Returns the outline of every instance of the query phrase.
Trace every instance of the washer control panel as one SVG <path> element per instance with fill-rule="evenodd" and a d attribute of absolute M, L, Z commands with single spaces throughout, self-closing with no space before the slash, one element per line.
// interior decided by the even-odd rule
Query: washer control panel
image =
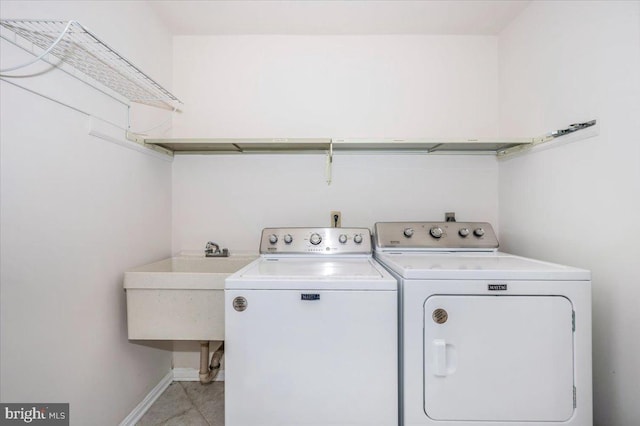
<path fill-rule="evenodd" d="M 325 255 L 348 254 L 372 254 L 371 234 L 369 228 L 265 228 L 262 232 L 260 247 L 260 254 L 312 254 Z"/>
<path fill-rule="evenodd" d="M 492 251 L 497 249 L 499 245 L 496 235 L 491 225 L 486 222 L 380 222 L 375 224 L 374 233 L 374 238 L 376 249 L 414 249 L 437 250 L 480 250 Z"/>

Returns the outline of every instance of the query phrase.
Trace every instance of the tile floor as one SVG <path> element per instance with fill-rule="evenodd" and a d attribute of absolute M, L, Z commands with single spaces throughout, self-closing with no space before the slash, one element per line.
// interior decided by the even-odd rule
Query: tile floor
<path fill-rule="evenodd" d="M 206 385 L 202 385 L 198 382 L 173 382 L 154 403 L 136 425 L 141 426 L 224 426 L 224 381 L 219 381 Z"/>

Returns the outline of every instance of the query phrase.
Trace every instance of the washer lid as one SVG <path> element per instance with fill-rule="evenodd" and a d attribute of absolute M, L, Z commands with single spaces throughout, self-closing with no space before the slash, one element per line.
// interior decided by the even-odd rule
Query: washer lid
<path fill-rule="evenodd" d="M 420 253 L 401 252 L 397 253 L 377 253 L 375 258 L 405 279 L 494 279 L 527 280 L 591 280 L 591 275 L 590 271 L 497 252 L 491 253 Z"/>
<path fill-rule="evenodd" d="M 352 290 L 396 290 L 397 284 L 396 280 L 370 257 L 342 258 L 313 258 L 307 257 L 263 257 L 253 262 L 227 279 L 225 285 L 225 289 L 283 289 L 312 288 Z"/>

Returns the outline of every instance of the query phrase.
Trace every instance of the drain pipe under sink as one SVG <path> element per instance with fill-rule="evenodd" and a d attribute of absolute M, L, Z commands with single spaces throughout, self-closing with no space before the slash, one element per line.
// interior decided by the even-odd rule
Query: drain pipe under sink
<path fill-rule="evenodd" d="M 200 367 L 199 376 L 201 384 L 207 384 L 213 381 L 219 372 L 220 368 L 220 361 L 224 353 L 224 340 L 220 346 L 213 354 L 209 363 L 208 360 L 210 345 L 210 341 L 200 341 Z"/>

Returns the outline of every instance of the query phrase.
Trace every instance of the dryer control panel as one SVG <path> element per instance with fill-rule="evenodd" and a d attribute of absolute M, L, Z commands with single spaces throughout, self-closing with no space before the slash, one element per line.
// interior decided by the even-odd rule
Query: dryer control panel
<path fill-rule="evenodd" d="M 262 232 L 260 247 L 260 254 L 299 254 L 322 255 L 372 254 L 371 234 L 369 228 L 265 228 Z"/>
<path fill-rule="evenodd" d="M 496 251 L 499 245 L 496 235 L 491 225 L 486 222 L 380 222 L 375 224 L 374 233 L 374 238 L 376 250 L 396 249 L 404 250 L 408 249 L 423 250 L 454 251 Z"/>

